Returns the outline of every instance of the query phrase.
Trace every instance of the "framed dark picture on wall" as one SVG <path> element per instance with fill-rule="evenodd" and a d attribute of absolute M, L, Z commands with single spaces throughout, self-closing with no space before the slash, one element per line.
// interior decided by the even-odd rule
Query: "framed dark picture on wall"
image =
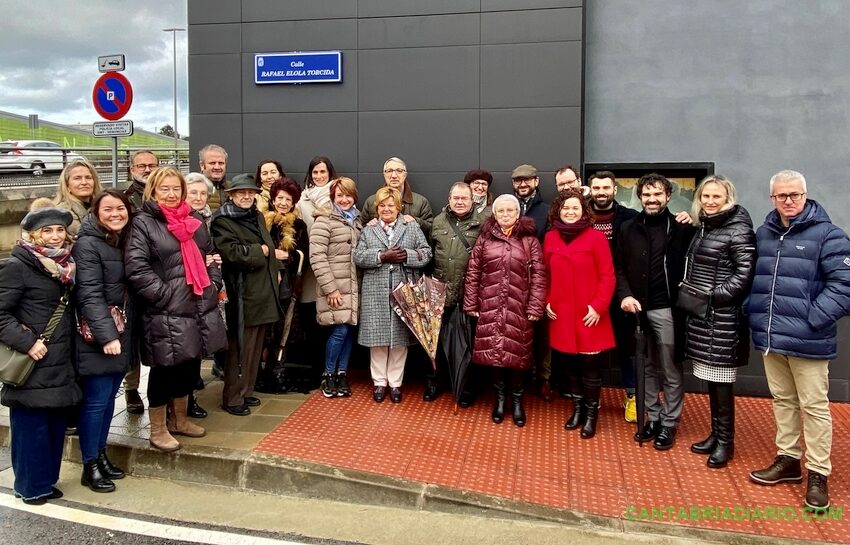
<path fill-rule="evenodd" d="M 675 162 L 655 163 L 585 163 L 582 179 L 586 181 L 594 173 L 600 171 L 611 171 L 616 177 L 617 192 L 616 199 L 620 204 L 637 210 L 641 210 L 640 200 L 633 190 L 640 177 L 649 173 L 656 172 L 668 178 L 673 184 L 673 191 L 668 208 L 674 213 L 690 210 L 694 192 L 697 184 L 705 177 L 714 173 L 714 162 Z"/>

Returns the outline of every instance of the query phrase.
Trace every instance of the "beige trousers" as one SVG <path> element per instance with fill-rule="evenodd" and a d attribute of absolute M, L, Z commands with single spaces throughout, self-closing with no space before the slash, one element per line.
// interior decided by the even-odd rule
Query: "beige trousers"
<path fill-rule="evenodd" d="M 806 468 L 826 476 L 830 475 L 832 468 L 830 458 L 832 439 L 832 423 L 828 398 L 828 360 L 816 360 L 771 353 L 764 356 L 765 373 L 772 396 L 774 413 L 777 430 L 775 441 L 779 454 L 801 459 L 803 454 L 800 442 L 802 415 L 802 431 L 806 447 Z"/>
<path fill-rule="evenodd" d="M 371 371 L 372 380 L 375 386 L 401 387 L 404 375 L 404 371 L 408 348 L 407 346 L 399 346 L 390 348 L 386 346 L 370 347 Z"/>

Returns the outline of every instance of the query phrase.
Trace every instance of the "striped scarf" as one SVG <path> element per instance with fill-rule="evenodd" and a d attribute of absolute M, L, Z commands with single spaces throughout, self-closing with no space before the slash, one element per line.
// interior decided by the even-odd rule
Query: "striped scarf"
<path fill-rule="evenodd" d="M 69 285 L 74 285 L 75 279 L 76 265 L 67 243 L 60 248 L 53 248 L 35 244 L 23 240 L 19 240 L 18 245 L 34 256 L 51 276 L 59 280 L 62 284 Z"/>

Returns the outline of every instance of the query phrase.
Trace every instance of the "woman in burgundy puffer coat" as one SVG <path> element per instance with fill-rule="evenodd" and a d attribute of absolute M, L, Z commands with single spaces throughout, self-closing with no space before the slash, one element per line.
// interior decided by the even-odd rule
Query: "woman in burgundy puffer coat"
<path fill-rule="evenodd" d="M 471 255 L 465 278 L 464 311 L 478 318 L 472 361 L 477 364 L 492 366 L 496 400 L 492 415 L 493 422 L 499 423 L 503 421 L 506 401 L 506 378 L 510 380 L 513 405 L 513 420 L 517 426 L 524 426 L 526 418 L 522 405 L 523 372 L 531 367 L 532 359 L 533 323 L 541 318 L 545 311 L 546 276 L 541 249 L 533 220 L 519 216 L 519 203 L 513 195 L 502 195 L 493 201 L 493 215 L 485 221 Z"/>

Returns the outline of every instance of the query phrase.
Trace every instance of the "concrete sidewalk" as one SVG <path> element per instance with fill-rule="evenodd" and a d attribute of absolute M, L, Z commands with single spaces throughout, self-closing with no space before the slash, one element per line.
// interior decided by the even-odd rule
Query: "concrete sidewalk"
<path fill-rule="evenodd" d="M 367 374 L 353 374 L 354 397 L 326 399 L 319 394 L 259 395 L 263 402 L 248 418 L 225 414 L 219 406 L 222 382 L 209 377 L 205 367 L 207 385 L 198 398 L 211 415 L 199 423 L 207 429 L 207 436 L 199 439 L 179 438 L 184 448 L 170 455 L 149 448 L 147 415 L 128 415 L 119 398 L 110 438 L 110 453 L 131 475 L 222 486 L 237 490 L 437 512 L 556 522 L 619 532 L 644 532 L 738 543 L 774 543 L 791 540 L 850 543 L 850 520 L 842 515 L 850 493 L 850 479 L 842 475 L 850 449 L 850 405 L 832 404 L 835 427 L 833 457 L 835 472 L 829 484 L 835 510 L 821 520 L 809 520 L 800 507 L 805 485 L 759 487 L 747 482 L 748 472 L 773 460 L 772 415 L 768 399 L 738 398 L 736 459 L 725 470 L 707 470 L 704 459 L 689 452 L 688 445 L 705 433 L 708 421 L 707 397 L 689 394 L 679 437 L 673 450 L 658 453 L 649 444 L 641 448 L 630 437 L 634 427 L 623 422 L 619 391 L 605 390 L 598 436 L 588 441 L 562 429 L 568 405 L 564 399 L 549 403 L 528 397 L 528 425 L 520 430 L 509 421 L 497 426 L 489 421 L 491 397 L 484 394 L 474 407 L 452 414 L 453 403 L 446 394 L 433 404 L 421 401 L 421 387 L 405 386 L 405 400 L 399 405 L 373 403 Z M 72 436 L 66 444 L 66 460 L 80 462 L 78 440 Z M 0 444 L 8 444 L 8 409 L 0 409 Z"/>

